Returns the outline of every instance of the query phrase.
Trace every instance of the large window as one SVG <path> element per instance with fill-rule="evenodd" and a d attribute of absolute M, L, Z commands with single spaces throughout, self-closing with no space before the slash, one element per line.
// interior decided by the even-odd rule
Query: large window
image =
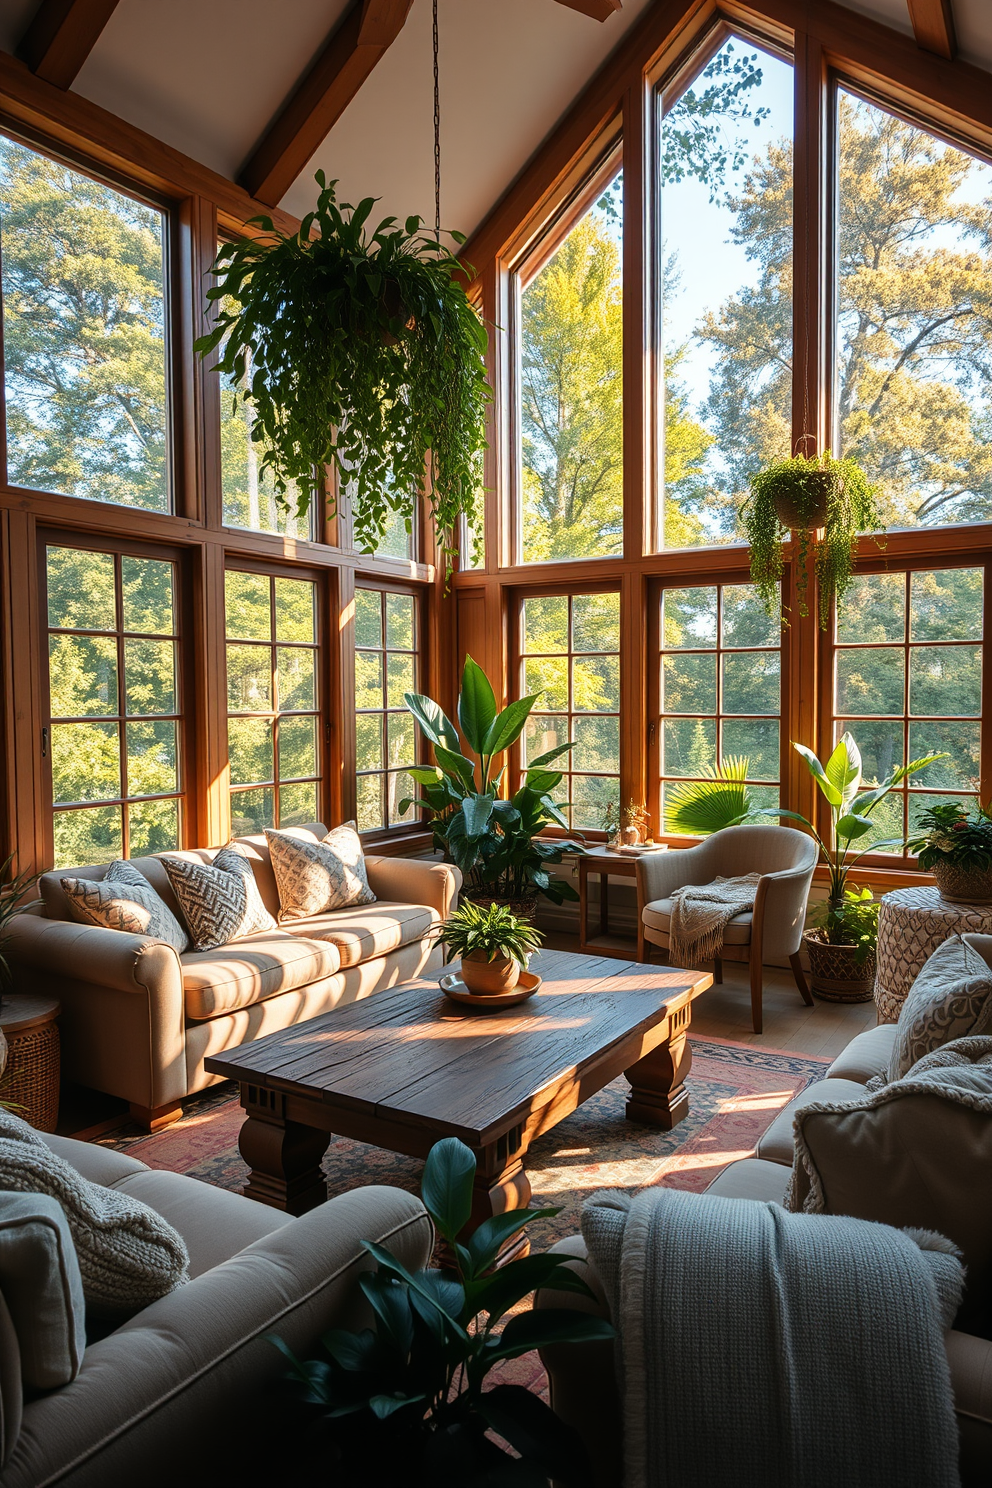
<path fill-rule="evenodd" d="M 523 741 L 523 765 L 572 739 L 576 747 L 552 766 L 566 773 L 557 797 L 573 829 L 605 829 L 605 808 L 619 805 L 619 721 L 620 699 L 619 668 L 619 597 L 615 592 L 533 597 L 523 601 L 521 696 L 541 695 L 527 723 Z"/>
<path fill-rule="evenodd" d="M 236 835 L 308 823 L 318 819 L 321 748 L 319 732 L 321 702 L 318 679 L 317 584 L 310 580 L 231 570 L 226 576 L 228 723 L 232 832 Z"/>
<path fill-rule="evenodd" d="M 418 691 L 419 615 L 414 594 L 360 587 L 355 592 L 355 683 L 358 828 L 362 833 L 415 822 L 417 809 L 413 804 L 401 811 L 402 803 L 415 800 L 419 792 L 407 769 L 418 761 L 418 742 L 413 720 L 404 703 L 405 694 Z"/>
<path fill-rule="evenodd" d="M 19 144 L 0 139 L 0 229 L 2 240 L 3 353 L 5 385 L 8 480 L 11 484 L 158 511 L 169 509 L 168 419 L 164 253 L 165 223 L 162 213 Z"/>
<path fill-rule="evenodd" d="M 914 775 L 873 810 L 874 829 L 861 844 L 907 836 L 922 810 L 943 798 L 951 800 L 977 795 L 980 785 L 981 708 L 984 570 L 976 567 L 858 575 L 837 613 L 834 661 L 834 735 L 850 730 L 862 753 L 865 782 L 878 783 L 899 763 L 941 751 L 948 756 Z"/>
<path fill-rule="evenodd" d="M 46 562 L 49 651 L 49 740 L 53 808 L 54 867 L 76 866 L 161 851 L 181 845 L 182 782 L 179 629 L 174 562 L 52 544 Z"/>
<path fill-rule="evenodd" d="M 223 520 L 226 525 L 279 534 L 293 538 L 312 538 L 315 528 L 313 506 L 301 518 L 292 508 L 297 496 L 295 483 L 288 492 L 289 508 L 278 501 L 272 472 L 262 470 L 263 456 L 253 439 L 254 415 L 251 406 L 235 395 L 251 378 L 250 350 L 245 376 L 237 386 L 228 373 L 221 378 L 221 455 L 223 502 Z"/>
<path fill-rule="evenodd" d="M 661 787 L 660 818 L 665 823 L 665 794 L 671 784 L 704 778 L 726 759 L 744 757 L 748 762 L 747 776 L 756 805 L 778 805 L 780 766 L 780 633 L 778 621 L 765 613 L 752 586 L 743 584 L 664 588 L 661 597 L 658 715 L 652 726 L 657 742 Z"/>

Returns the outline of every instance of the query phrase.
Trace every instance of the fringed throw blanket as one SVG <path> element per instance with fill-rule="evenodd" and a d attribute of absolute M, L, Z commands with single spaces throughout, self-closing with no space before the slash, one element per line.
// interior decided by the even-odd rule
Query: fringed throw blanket
<path fill-rule="evenodd" d="M 943 1336 L 961 1295 L 963 1271 L 952 1246 L 943 1238 L 843 1217 L 794 1215 L 775 1204 L 651 1188 L 633 1198 L 621 1193 L 598 1194 L 585 1207 L 581 1230 L 608 1295 L 618 1334 L 618 1364 L 624 1415 L 624 1488 L 913 1488 L 959 1488 L 956 1424 Z"/>
<path fill-rule="evenodd" d="M 715 882 L 703 885 L 687 885 L 673 891 L 670 927 L 669 961 L 678 967 L 692 968 L 719 955 L 723 943 L 725 927 L 735 916 L 752 910 L 760 875 L 755 873 L 736 877 L 717 877 Z"/>

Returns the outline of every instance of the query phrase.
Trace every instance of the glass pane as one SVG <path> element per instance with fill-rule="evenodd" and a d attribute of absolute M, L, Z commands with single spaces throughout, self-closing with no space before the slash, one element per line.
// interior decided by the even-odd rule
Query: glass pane
<path fill-rule="evenodd" d="M 568 660 L 566 656 L 558 658 L 527 659 L 524 666 L 524 695 L 529 696 L 538 694 L 541 707 L 551 710 L 568 709 Z"/>
<path fill-rule="evenodd" d="M 416 821 L 417 815 L 416 798 L 418 794 L 417 787 L 407 772 L 394 772 L 386 776 L 387 811 L 389 824 L 395 825 Z M 408 799 L 411 803 L 404 812 L 400 812 L 400 803 Z"/>
<path fill-rule="evenodd" d="M 413 656 L 401 654 L 388 654 L 387 659 L 387 703 L 389 707 L 403 708 L 406 694 L 415 692 L 415 665 Z"/>
<path fill-rule="evenodd" d="M 560 655 L 569 651 L 568 596 L 544 596 L 524 600 L 524 651 L 528 654 L 541 654 Z"/>
<path fill-rule="evenodd" d="M 301 517 L 297 513 L 298 490 L 294 482 L 289 482 L 284 500 L 278 497 L 273 473 L 262 467 L 264 450 L 253 442 L 254 411 L 241 401 L 234 407 L 235 381 L 225 373 L 221 380 L 221 458 L 223 501 L 223 520 L 226 525 L 281 534 L 291 538 L 311 538 L 314 528 L 312 510 Z M 251 354 L 249 350 L 244 382 L 251 376 Z"/>
<path fill-rule="evenodd" d="M 113 555 L 70 548 L 49 547 L 47 551 L 47 577 L 49 625 L 55 628 L 70 628 L 112 632 L 116 627 L 116 603 Z"/>
<path fill-rule="evenodd" d="M 388 714 L 387 721 L 388 759 L 389 766 L 407 765 L 415 763 L 415 733 L 413 719 L 408 713 Z"/>
<path fill-rule="evenodd" d="M 982 635 L 983 609 L 983 569 L 957 569 L 934 572 L 916 572 L 911 575 L 911 641 L 925 641 L 980 640 Z"/>
<path fill-rule="evenodd" d="M 54 867 L 58 869 L 108 863 L 122 856 L 123 838 L 121 808 L 117 806 L 107 806 L 88 810 L 55 812 L 53 820 L 54 834 Z"/>
<path fill-rule="evenodd" d="M 274 582 L 276 639 L 283 641 L 313 643 L 316 637 L 315 586 L 312 582 L 277 578 Z"/>
<path fill-rule="evenodd" d="M 619 772 L 619 719 L 615 717 L 594 717 L 578 717 L 574 722 L 574 734 L 576 746 L 570 757 L 575 770 L 592 772 L 613 773 Z"/>
<path fill-rule="evenodd" d="M 572 706 L 575 711 L 615 711 L 619 709 L 619 658 L 615 656 L 597 656 L 587 655 L 574 658 L 572 662 Z"/>
<path fill-rule="evenodd" d="M 357 820 L 358 830 L 362 832 L 380 829 L 386 825 L 383 802 L 383 777 L 380 775 L 358 776 L 357 783 Z"/>
<path fill-rule="evenodd" d="M 551 716 L 540 714 L 531 714 L 527 721 L 522 739 L 524 758 L 525 763 L 531 762 L 545 754 L 569 741 L 568 718 L 564 716 Z M 568 756 L 561 756 L 561 765 L 567 767 Z"/>
<path fill-rule="evenodd" d="M 700 778 L 716 765 L 716 723 L 714 719 L 680 719 L 665 719 L 663 726 L 661 772 L 666 775 Z"/>
<path fill-rule="evenodd" d="M 952 801 L 959 801 L 968 809 L 973 809 L 977 804 L 977 798 L 963 796 L 957 793 L 951 796 L 910 791 L 908 798 L 908 814 L 911 833 L 916 830 L 920 817 L 924 811 L 940 805 L 945 805 Z"/>
<path fill-rule="evenodd" d="M 770 808 L 780 804 L 780 793 L 778 787 L 763 787 L 759 786 L 750 788 L 750 793 L 755 807 L 763 807 Z M 756 823 L 780 824 L 779 817 L 770 814 L 754 818 Z"/>
<path fill-rule="evenodd" d="M 358 588 L 355 592 L 355 642 L 358 647 L 381 647 L 383 643 L 382 622 L 382 597 L 380 592 Z"/>
<path fill-rule="evenodd" d="M 390 509 L 387 513 L 384 534 L 371 550 L 382 556 L 409 559 L 413 557 L 413 533 L 407 526 L 407 519 L 401 514 Z"/>
<path fill-rule="evenodd" d="M 268 646 L 236 644 L 227 645 L 227 677 L 229 710 L 233 712 L 270 712 L 272 707 L 271 686 L 271 650 Z"/>
<path fill-rule="evenodd" d="M 229 638 L 270 641 L 271 637 L 270 583 L 266 576 L 230 570 L 225 575 L 226 605 L 226 633 Z"/>
<path fill-rule="evenodd" d="M 749 760 L 748 779 L 777 780 L 779 776 L 780 758 L 780 740 L 779 723 L 776 719 L 726 719 L 722 726 L 722 758 L 743 756 Z"/>
<path fill-rule="evenodd" d="M 889 776 L 893 769 L 902 763 L 904 754 L 903 727 L 901 722 L 891 721 L 874 722 L 861 720 L 847 722 L 840 720 L 835 725 L 835 734 L 838 739 L 846 731 L 851 733 L 862 755 L 862 778 L 865 785 L 877 785 Z"/>
<path fill-rule="evenodd" d="M 622 426 L 622 176 L 617 177 L 521 295 L 522 542 L 524 562 L 617 555 L 622 551 L 623 451 Z"/>
<path fill-rule="evenodd" d="M 231 792 L 231 830 L 234 837 L 260 833 L 267 827 L 274 826 L 274 802 L 273 791 L 270 787 L 246 791 Z"/>
<path fill-rule="evenodd" d="M 179 803 L 175 800 L 139 802 L 128 806 L 129 842 L 129 856 L 133 858 L 178 848 L 180 844 L 179 819 Z"/>
<path fill-rule="evenodd" d="M 619 651 L 619 594 L 575 595 L 572 606 L 573 639 L 572 650 L 579 652 Z"/>
<path fill-rule="evenodd" d="M 272 726 L 270 720 L 261 718 L 228 718 L 228 733 L 231 785 L 249 784 L 273 779 Z"/>
<path fill-rule="evenodd" d="M 904 706 L 904 652 L 900 647 L 838 650 L 836 662 L 837 712 L 871 715 L 884 714 L 902 714 Z"/>
<path fill-rule="evenodd" d="M 931 753 L 944 752 L 950 757 L 935 762 L 911 776 L 912 786 L 927 786 L 935 788 L 978 790 L 980 786 L 980 723 L 928 721 L 910 723 L 910 758 L 917 759 Z"/>
<path fill-rule="evenodd" d="M 663 691 L 663 711 L 677 713 L 716 712 L 716 654 L 683 655 L 664 655 L 662 669 Z"/>
<path fill-rule="evenodd" d="M 415 645 L 414 630 L 414 601 L 411 595 L 387 594 L 385 598 L 386 608 L 386 645 L 391 648 L 413 651 Z"/>
<path fill-rule="evenodd" d="M 768 615 L 758 597 L 756 589 L 750 585 L 728 585 L 723 588 L 722 645 L 727 648 L 762 646 L 778 647 L 781 637 L 781 627 L 777 617 Z"/>
<path fill-rule="evenodd" d="M 179 790 L 176 723 L 166 721 L 128 723 L 126 727 L 128 796 L 156 795 Z M 134 855 L 133 842 L 130 849 Z"/>
<path fill-rule="evenodd" d="M 125 653 L 125 675 L 126 711 L 131 715 L 176 713 L 177 709 L 175 654 L 175 643 L 171 641 L 137 640 L 128 639 L 124 641 Z"/>
<path fill-rule="evenodd" d="M 0 139 L 0 203 L 8 477 L 12 484 L 157 511 L 168 511 L 168 431 L 164 277 L 164 221 L 161 213 L 32 150 Z"/>
<path fill-rule="evenodd" d="M 662 120 L 661 135 L 664 392 L 664 486 L 662 546 L 669 549 L 728 543 L 738 538 L 737 511 L 747 493 L 750 472 L 791 453 L 793 72 L 790 64 L 735 38 L 728 40 Z"/>
<path fill-rule="evenodd" d="M 312 717 L 295 718 L 286 717 L 279 720 L 278 731 L 279 773 L 281 780 L 317 775 L 316 722 Z"/>
<path fill-rule="evenodd" d="M 992 169 L 961 150 L 841 89 L 838 96 L 839 166 L 839 228 L 836 411 L 844 452 L 855 457 L 878 486 L 884 527 L 919 527 L 992 518 L 992 489 L 988 474 L 989 421 L 992 405 L 992 336 L 983 298 L 987 291 L 988 264 L 981 227 L 992 188 Z"/>
<path fill-rule="evenodd" d="M 173 563 L 125 556 L 121 559 L 124 619 L 123 623 L 125 631 L 170 635 L 175 633 L 173 584 L 175 579 Z"/>
<path fill-rule="evenodd" d="M 69 803 L 112 799 L 120 796 L 120 766 L 118 725 L 114 723 L 54 724 L 51 730 L 53 800 L 57 803 Z"/>
<path fill-rule="evenodd" d="M 906 585 L 904 573 L 855 575 L 845 597 L 838 606 L 837 623 L 837 639 L 842 642 L 864 643 L 905 640 L 906 619 Z"/>
<path fill-rule="evenodd" d="M 117 647 L 114 638 L 90 638 L 79 636 L 53 635 L 49 637 L 51 713 L 53 717 L 73 717 L 117 714 L 119 707 L 117 676 Z"/>
<path fill-rule="evenodd" d="M 571 779 L 571 825 L 577 830 L 602 829 L 608 804 L 619 805 L 619 781 L 613 777 L 573 775 Z"/>
<path fill-rule="evenodd" d="M 316 707 L 315 651 L 307 649 L 279 647 L 276 653 L 276 680 L 278 705 L 281 710 L 309 710 Z"/>
<path fill-rule="evenodd" d="M 917 716 L 979 715 L 981 710 L 981 688 L 982 654 L 979 646 L 910 647 L 910 712 Z"/>
<path fill-rule="evenodd" d="M 383 671 L 381 654 L 357 652 L 355 658 L 356 694 L 355 701 L 357 709 L 374 709 L 383 707 Z"/>
<path fill-rule="evenodd" d="M 379 714 L 359 714 L 356 719 L 356 749 L 357 769 L 362 770 L 379 770 L 384 766 L 382 739 L 383 717 Z"/>
<path fill-rule="evenodd" d="M 666 589 L 663 593 L 663 649 L 701 648 L 715 646 L 717 642 L 717 591 L 715 587 L 682 589 L 678 588 Z"/>
<path fill-rule="evenodd" d="M 780 704 L 780 660 L 778 652 L 740 652 L 723 655 L 723 674 L 722 711 L 731 714 L 762 713 L 777 714 Z"/>
<path fill-rule="evenodd" d="M 317 820 L 317 786 L 315 782 L 282 786 L 279 790 L 279 828 L 307 825 Z"/>

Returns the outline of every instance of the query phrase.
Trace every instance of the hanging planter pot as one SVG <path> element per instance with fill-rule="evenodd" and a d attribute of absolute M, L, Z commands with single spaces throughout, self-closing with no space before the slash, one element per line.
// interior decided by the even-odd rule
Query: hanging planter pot
<path fill-rule="evenodd" d="M 830 500 L 836 482 L 828 471 L 817 471 L 807 473 L 800 490 L 791 479 L 784 479 L 774 491 L 772 499 L 776 516 L 783 528 L 800 531 L 812 531 L 826 527 Z"/>

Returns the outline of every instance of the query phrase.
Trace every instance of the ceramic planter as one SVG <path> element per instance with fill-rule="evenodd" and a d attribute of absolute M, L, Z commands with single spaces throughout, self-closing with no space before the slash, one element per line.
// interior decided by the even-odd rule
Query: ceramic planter
<path fill-rule="evenodd" d="M 490 961 L 485 952 L 473 952 L 461 958 L 461 979 L 470 992 L 480 995 L 497 995 L 511 991 L 516 985 L 519 979 L 521 968 L 513 958 L 498 956 Z"/>
<path fill-rule="evenodd" d="M 950 861 L 938 861 L 933 865 L 932 871 L 940 895 L 944 900 L 957 903 L 992 903 L 992 867 L 982 869 L 964 866 Z"/>
<path fill-rule="evenodd" d="M 810 960 L 810 986 L 813 993 L 822 1000 L 844 1003 L 866 1002 L 872 1000 L 876 971 L 876 956 L 873 950 L 859 966 L 856 960 L 857 946 L 830 944 L 821 929 L 804 932 L 803 941 Z"/>
<path fill-rule="evenodd" d="M 805 478 L 805 484 L 813 496 L 812 505 L 803 517 L 799 504 L 790 487 L 784 484 L 781 492 L 776 491 L 773 500 L 775 512 L 782 525 L 791 529 L 812 531 L 826 526 L 829 498 L 835 477 L 828 471 L 810 473 Z"/>

